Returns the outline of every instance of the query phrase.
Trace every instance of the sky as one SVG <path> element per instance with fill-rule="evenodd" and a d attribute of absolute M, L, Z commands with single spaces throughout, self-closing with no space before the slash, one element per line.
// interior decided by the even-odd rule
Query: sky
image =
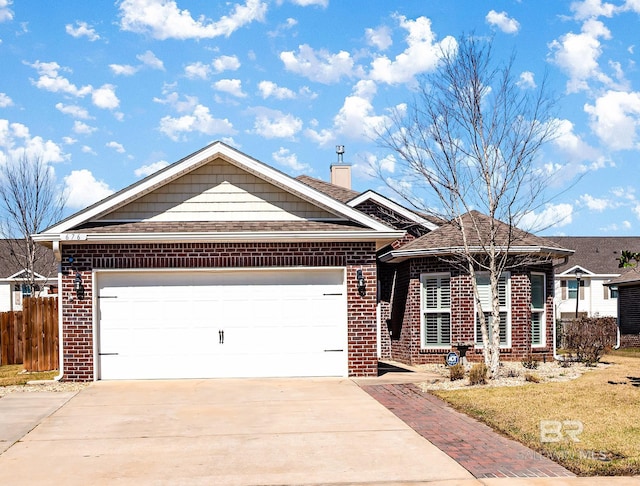
<path fill-rule="evenodd" d="M 640 0 L 602 1 L 478 0 L 150 0 L 37 2 L 0 0 L 0 165 L 26 154 L 40 157 L 54 170 L 59 189 L 66 194 L 69 215 L 218 140 L 290 175 L 305 174 L 328 181 L 330 165 L 337 161 L 336 145 L 345 145 L 344 161 L 352 165 L 353 189 L 372 189 L 394 198 L 382 179 L 372 174 L 371 164 L 380 164 L 386 179 L 397 177 L 395 155 L 376 142 L 375 131 L 389 122 L 390 113 L 412 101 L 422 78 L 437 69 L 439 48 L 464 34 L 493 39 L 494 59 L 501 61 L 515 55 L 514 70 L 520 90 L 537 89 L 545 74 L 559 103 L 555 112 L 559 133 L 540 154 L 541 164 L 558 174 L 549 190 L 554 197 L 533 216 L 551 225 L 541 235 L 640 236 L 640 188 L 636 187 L 640 149 L 640 74 L 638 70 Z"/>

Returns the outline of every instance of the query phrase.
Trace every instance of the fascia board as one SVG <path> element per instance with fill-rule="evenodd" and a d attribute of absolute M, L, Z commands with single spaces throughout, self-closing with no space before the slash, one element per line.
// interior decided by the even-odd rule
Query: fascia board
<path fill-rule="evenodd" d="M 438 226 L 421 217 L 412 211 L 389 199 L 373 191 L 369 190 L 347 202 L 347 205 L 354 207 L 368 200 L 372 200 L 381 205 L 386 207 L 391 210 L 392 210 L 417 223 L 422 225 L 430 230 L 434 230 L 438 228 Z"/>
<path fill-rule="evenodd" d="M 61 241 L 58 236 L 55 241 L 71 244 L 80 244 L 142 242 L 251 242 L 314 241 L 380 241 L 384 240 L 395 241 L 404 235 L 404 231 L 388 231 L 384 232 L 371 230 L 373 231 L 291 232 L 223 232 L 155 233 L 101 233 L 83 234 L 79 239 Z M 34 235 L 34 241 L 51 241 L 53 235 Z"/>
<path fill-rule="evenodd" d="M 398 249 L 390 251 L 380 256 L 381 261 L 386 262 L 399 263 L 411 258 L 432 256 L 457 255 L 463 254 L 467 251 L 476 254 L 484 251 L 483 247 L 470 247 L 466 249 L 463 247 L 446 247 L 442 248 L 438 248 L 407 250 Z M 510 254 L 546 254 L 551 253 L 557 255 L 573 254 L 573 251 L 554 248 L 550 248 L 534 246 L 514 246 L 507 248 L 500 247 L 496 249 L 499 252 L 507 250 Z"/>
<path fill-rule="evenodd" d="M 209 146 L 185 158 L 162 171 L 128 187 L 99 203 L 73 215 L 42 233 L 44 235 L 55 235 L 66 231 L 88 221 L 97 216 L 116 208 L 127 201 L 144 194 L 196 168 L 206 160 L 217 155 L 223 155 L 227 161 L 239 167 L 270 179 L 282 188 L 292 190 L 307 198 L 310 202 L 323 205 L 333 211 L 374 230 L 388 232 L 391 228 L 359 211 L 328 196 L 295 179 L 244 154 L 220 142 L 215 142 Z"/>

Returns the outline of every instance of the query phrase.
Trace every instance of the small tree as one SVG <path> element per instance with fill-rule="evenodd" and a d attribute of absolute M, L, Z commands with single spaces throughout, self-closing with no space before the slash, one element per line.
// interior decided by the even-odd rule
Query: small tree
<path fill-rule="evenodd" d="M 553 103 L 547 92 L 544 79 L 539 89 L 527 90 L 521 88 L 512 73 L 513 57 L 507 64 L 494 66 L 490 42 L 470 36 L 460 38 L 457 45 L 442 49 L 439 69 L 422 79 L 419 95 L 405 110 L 395 110 L 392 123 L 379 133 L 380 144 L 397 155 L 395 180 L 386 182 L 395 192 L 415 206 L 440 218 L 454 222 L 462 237 L 463 245 L 451 260 L 471 276 L 484 347 L 484 360 L 492 377 L 498 373 L 500 358 L 500 323 L 499 278 L 505 270 L 524 261 L 509 252 L 514 236 L 513 231 L 502 232 L 500 220 L 513 230 L 522 221 L 522 217 L 543 205 L 543 192 L 549 177 L 535 165 L 541 147 L 556 134 L 557 125 L 550 113 Z M 485 317 L 475 277 L 479 271 L 488 272 L 491 295 L 491 329 Z M 423 203 L 425 194 L 439 205 Z M 378 174 L 384 178 L 382 167 L 377 167 Z"/>
<path fill-rule="evenodd" d="M 7 255 L 18 268 L 26 270 L 23 280 L 25 284 L 36 290 L 36 268 L 51 268 L 53 263 L 51 255 L 33 241 L 32 235 L 38 233 L 60 219 L 63 212 L 65 201 L 56 184 L 53 169 L 46 164 L 42 156 L 30 156 L 25 152 L 17 159 L 10 159 L 0 167 L 0 231 L 9 250 Z"/>

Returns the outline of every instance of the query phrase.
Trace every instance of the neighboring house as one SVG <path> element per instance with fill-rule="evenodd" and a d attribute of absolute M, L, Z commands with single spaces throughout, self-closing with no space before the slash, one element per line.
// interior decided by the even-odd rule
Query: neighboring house
<path fill-rule="evenodd" d="M 640 272 L 637 267 L 624 270 L 620 276 L 611 280 L 606 286 L 617 288 L 618 294 L 618 324 L 620 340 L 619 344 L 623 347 L 640 347 Z"/>
<path fill-rule="evenodd" d="M 372 191 L 352 192 L 348 165 L 331 166 L 333 184 L 305 176 L 294 179 L 219 142 L 215 143 L 37 234 L 34 239 L 51 247 L 61 265 L 61 338 L 62 374 L 66 380 L 266 376 L 375 376 L 379 357 L 411 363 L 440 362 L 460 341 L 478 343 L 469 278 L 442 260 L 459 246 L 452 226 L 414 212 Z M 526 254 L 529 263 L 503 276 L 499 295 L 504 304 L 504 359 L 521 359 L 531 352 L 550 358 L 553 353 L 553 261 L 572 252 L 524 232 L 517 232 L 513 256 Z M 473 345 L 467 356 L 480 360 L 481 348 Z"/>
<path fill-rule="evenodd" d="M 636 237 L 552 237 L 555 241 L 564 247 L 576 251 L 566 263 L 560 264 L 556 269 L 555 279 L 556 313 L 559 318 L 573 318 L 576 314 L 591 317 L 617 316 L 618 302 L 618 288 L 614 285 L 605 285 L 622 274 L 618 260 L 623 250 L 640 251 L 640 238 Z M 578 284 L 576 271 L 579 271 L 580 280 Z"/>
<path fill-rule="evenodd" d="M 20 249 L 20 240 L 0 239 L 0 312 L 17 311 L 22 310 L 22 301 L 24 297 L 38 295 L 42 296 L 55 294 L 57 287 L 57 278 L 58 266 L 50 249 L 39 246 L 35 272 L 36 287 L 34 289 L 29 283 L 31 279 L 24 265 L 20 265 L 19 259 L 14 255 Z"/>

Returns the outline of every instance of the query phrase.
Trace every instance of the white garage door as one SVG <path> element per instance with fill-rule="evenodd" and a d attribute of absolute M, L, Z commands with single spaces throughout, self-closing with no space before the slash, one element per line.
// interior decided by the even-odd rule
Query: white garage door
<path fill-rule="evenodd" d="M 183 271 L 135 272 L 97 272 L 96 277 L 98 292 L 97 334 L 98 378 L 103 379 L 141 379 L 231 377 L 324 376 L 347 376 L 347 312 L 344 269 L 304 269 L 291 270 Z"/>

